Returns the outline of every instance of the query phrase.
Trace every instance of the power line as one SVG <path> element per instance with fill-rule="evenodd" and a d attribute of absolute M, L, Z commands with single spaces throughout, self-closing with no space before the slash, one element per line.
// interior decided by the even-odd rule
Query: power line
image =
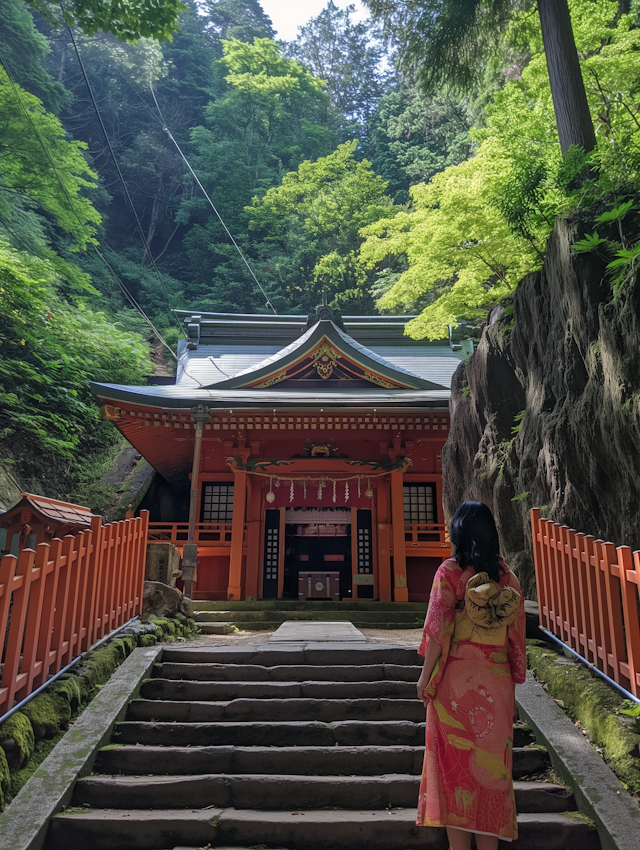
<path fill-rule="evenodd" d="M 186 337 L 186 334 L 175 313 L 170 296 L 158 267 L 143 229 L 127 185 L 118 162 L 101 114 L 72 29 L 69 25 L 68 30 L 88 91 L 108 148 L 119 178 L 121 182 L 128 202 L 134 216 L 139 234 L 164 293 L 173 317 L 180 333 Z"/>
<path fill-rule="evenodd" d="M 154 101 L 162 122 L 163 128 L 174 145 L 201 191 L 213 210 L 244 263 L 256 284 L 265 298 L 267 306 L 277 315 L 277 312 L 246 258 L 205 189 L 182 150 L 166 125 L 164 117 L 161 111 L 152 85 L 150 83 L 150 88 Z"/>
<path fill-rule="evenodd" d="M 62 178 L 48 149 L 29 111 L 26 107 L 21 96 L 19 88 L 15 82 L 4 56 L 0 50 L 0 60 L 5 70 L 14 94 L 34 133 L 37 138 L 54 173 L 62 189 L 71 210 L 88 242 L 111 273 L 125 296 L 136 310 L 141 314 L 163 346 L 168 350 L 173 358 L 177 360 L 176 355 L 151 320 L 126 287 L 87 231 L 83 222 L 76 209 L 70 193 Z"/>
<path fill-rule="evenodd" d="M 237 243 L 205 189 L 195 173 L 188 160 L 168 128 L 158 102 L 152 84 L 150 88 L 160 120 L 147 103 L 140 93 L 116 65 L 117 71 L 125 82 L 139 99 L 150 115 L 168 136 L 175 146 L 189 171 L 218 218 L 224 229 L 243 261 L 256 284 L 265 298 L 266 306 L 272 309 L 273 313 L 278 314 Z"/>

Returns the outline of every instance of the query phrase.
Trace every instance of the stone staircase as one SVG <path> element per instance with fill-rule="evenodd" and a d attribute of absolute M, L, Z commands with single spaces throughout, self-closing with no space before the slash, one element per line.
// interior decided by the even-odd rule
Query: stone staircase
<path fill-rule="evenodd" d="M 233 630 L 233 626 L 241 630 L 275 630 L 284 622 L 292 620 L 319 621 L 326 620 L 334 621 L 342 620 L 351 622 L 357 628 L 396 629 L 422 628 L 427 608 L 427 603 L 392 603 L 353 601 L 346 600 L 341 602 L 324 601 L 252 600 L 235 602 L 217 601 L 195 601 L 193 605 L 196 623 L 204 634 L 224 634 Z"/>
<path fill-rule="evenodd" d="M 77 781 L 71 808 L 52 819 L 46 850 L 194 850 L 198 848 L 287 848 L 293 850 L 446 850 L 445 831 L 417 828 L 414 823 L 424 739 L 424 709 L 414 695 L 420 660 L 413 649 L 370 643 L 357 646 L 322 644 L 267 645 L 165 650 L 153 678 L 143 684 L 140 698 L 131 701 L 125 721 L 118 724 L 111 744 L 100 751 L 95 774 Z M 530 850 L 600 850 L 596 831 L 574 814 L 575 802 L 565 789 L 547 780 L 547 753 L 531 744 L 529 733 L 516 728 L 514 746 L 514 773 L 521 839 L 511 847 Z"/>

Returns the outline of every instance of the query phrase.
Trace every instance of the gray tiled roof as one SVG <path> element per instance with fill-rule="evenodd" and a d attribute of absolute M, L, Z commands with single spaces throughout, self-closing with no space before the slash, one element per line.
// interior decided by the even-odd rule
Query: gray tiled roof
<path fill-rule="evenodd" d="M 176 381 L 185 387 L 211 386 L 255 369 L 258 364 L 281 351 L 279 346 L 228 344 L 212 344 L 202 345 L 194 351 L 188 351 L 184 342 L 180 342 L 178 350 L 179 363 Z M 447 345 L 427 346 L 381 345 L 370 351 L 398 369 L 449 388 L 453 374 L 459 365 L 465 358 L 462 352 L 455 352 Z"/>
<path fill-rule="evenodd" d="M 358 406 L 367 405 L 374 406 L 378 405 L 439 406 L 448 404 L 450 390 L 391 390 L 379 388 L 323 392 L 320 398 L 317 392 L 268 389 L 264 390 L 242 389 L 202 389 L 180 384 L 165 386 L 132 386 L 96 383 L 91 382 L 91 388 L 97 396 L 123 402 L 156 404 L 161 406 L 182 408 L 204 403 L 226 407 L 261 404 L 267 406 L 279 406 L 308 404 L 316 407 L 320 405 L 347 407 L 352 403 Z"/>

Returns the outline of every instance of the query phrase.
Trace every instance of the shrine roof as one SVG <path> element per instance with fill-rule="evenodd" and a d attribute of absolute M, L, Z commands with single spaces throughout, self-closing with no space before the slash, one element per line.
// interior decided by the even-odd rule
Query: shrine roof
<path fill-rule="evenodd" d="M 321 306 L 310 316 L 283 316 L 176 312 L 185 325 L 188 337 L 179 343 L 176 384 L 156 386 L 129 386 L 110 384 L 92 384 L 93 392 L 102 399 L 176 408 L 202 403 L 221 407 L 249 405 L 317 405 L 318 401 L 328 405 L 441 405 L 448 402 L 453 372 L 474 350 L 471 342 L 413 340 L 404 334 L 406 323 L 413 317 L 357 316 L 339 318 L 329 307 Z M 313 387 L 303 369 L 315 365 L 321 345 L 333 346 L 338 354 L 336 373 L 343 365 L 352 370 L 347 380 L 316 380 Z M 284 381 L 286 386 L 270 386 Z"/>
<path fill-rule="evenodd" d="M 92 391 L 100 398 L 136 404 L 158 406 L 169 408 L 183 408 L 201 404 L 223 408 L 245 406 L 285 407 L 314 406 L 322 405 L 343 407 L 354 406 L 414 406 L 447 404 L 450 397 L 450 389 L 424 390 L 397 390 L 377 388 L 322 392 L 321 397 L 316 391 L 294 391 L 282 389 L 214 389 L 185 386 L 181 384 L 165 386 L 131 386 L 91 382 Z"/>
<path fill-rule="evenodd" d="M 22 493 L 19 502 L 7 511 L 5 515 L 6 521 L 17 512 L 25 508 L 29 508 L 45 519 L 61 525 L 67 525 L 85 528 L 90 526 L 93 515 L 89 508 L 34 494 Z"/>

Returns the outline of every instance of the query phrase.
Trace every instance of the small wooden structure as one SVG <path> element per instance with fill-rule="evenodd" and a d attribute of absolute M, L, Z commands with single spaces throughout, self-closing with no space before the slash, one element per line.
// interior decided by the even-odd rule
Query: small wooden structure
<path fill-rule="evenodd" d="M 89 508 L 29 493 L 22 493 L 19 502 L 0 516 L 0 555 L 7 554 L 17 555 L 25 548 L 35 549 L 39 543 L 49 543 L 55 538 L 60 538 L 89 529 L 94 515 Z"/>

